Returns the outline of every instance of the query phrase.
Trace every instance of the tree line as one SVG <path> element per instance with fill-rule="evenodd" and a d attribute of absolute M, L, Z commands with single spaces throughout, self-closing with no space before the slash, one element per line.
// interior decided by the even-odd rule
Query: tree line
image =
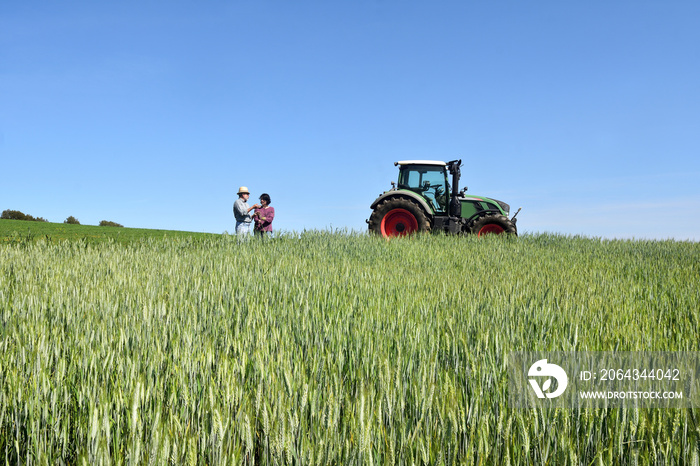
<path fill-rule="evenodd" d="M 8 210 L 3 211 L 0 217 L 0 219 L 15 220 L 32 221 L 47 222 L 49 221 L 42 217 L 34 217 L 17 210 Z M 104 226 L 123 227 L 123 225 L 112 221 L 103 220 L 99 222 L 99 226 Z M 70 216 L 65 219 L 63 223 L 67 224 L 71 224 L 80 225 L 79 220 L 73 216 Z"/>

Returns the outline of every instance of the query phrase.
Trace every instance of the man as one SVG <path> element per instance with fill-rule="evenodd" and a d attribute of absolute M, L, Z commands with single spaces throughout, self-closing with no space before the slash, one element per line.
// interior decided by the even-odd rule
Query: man
<path fill-rule="evenodd" d="M 252 221 L 252 216 L 249 211 L 260 207 L 260 205 L 256 204 L 251 207 L 248 206 L 247 201 L 249 199 L 250 193 L 247 187 L 241 186 L 238 192 L 238 198 L 234 203 L 233 210 L 236 221 L 236 234 L 243 236 L 249 234 L 250 225 Z"/>

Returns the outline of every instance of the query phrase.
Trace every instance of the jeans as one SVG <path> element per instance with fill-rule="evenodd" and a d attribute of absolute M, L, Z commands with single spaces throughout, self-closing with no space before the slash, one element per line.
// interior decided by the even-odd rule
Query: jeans
<path fill-rule="evenodd" d="M 236 225 L 236 235 L 243 236 L 245 236 L 249 235 L 250 227 L 251 223 L 249 222 L 238 222 L 237 220 Z"/>

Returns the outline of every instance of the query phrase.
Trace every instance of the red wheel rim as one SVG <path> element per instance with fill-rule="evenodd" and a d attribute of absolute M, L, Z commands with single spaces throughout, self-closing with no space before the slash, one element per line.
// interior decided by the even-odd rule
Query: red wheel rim
<path fill-rule="evenodd" d="M 505 232 L 505 229 L 501 226 L 497 224 L 489 224 L 484 226 L 479 230 L 478 235 L 479 237 L 483 235 L 490 234 L 501 234 Z"/>
<path fill-rule="evenodd" d="M 383 217 L 380 225 L 382 235 L 386 237 L 399 236 L 403 236 L 414 233 L 418 231 L 418 223 L 414 215 L 404 209 L 393 209 Z"/>

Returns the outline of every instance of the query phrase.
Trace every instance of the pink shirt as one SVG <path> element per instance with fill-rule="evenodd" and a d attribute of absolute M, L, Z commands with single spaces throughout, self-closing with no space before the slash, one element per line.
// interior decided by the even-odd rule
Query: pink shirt
<path fill-rule="evenodd" d="M 255 230 L 259 231 L 272 232 L 272 226 L 271 224 L 274 218 L 275 212 L 274 207 L 268 206 L 263 208 L 259 208 L 255 210 L 256 215 L 254 216 L 255 226 Z M 261 217 L 266 218 L 262 221 Z"/>

